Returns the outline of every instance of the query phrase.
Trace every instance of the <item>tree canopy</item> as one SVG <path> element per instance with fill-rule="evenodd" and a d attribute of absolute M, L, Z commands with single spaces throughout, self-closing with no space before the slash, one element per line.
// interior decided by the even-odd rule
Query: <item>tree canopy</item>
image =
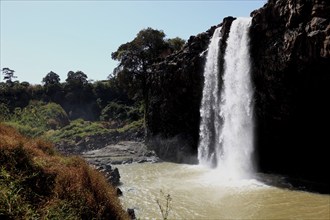
<path fill-rule="evenodd" d="M 126 91 L 129 95 L 134 96 L 133 98 L 137 99 L 146 98 L 146 80 L 149 74 L 151 74 L 151 69 L 152 65 L 168 55 L 172 52 L 181 48 L 185 41 L 180 38 L 169 39 L 165 39 L 165 33 L 161 30 L 156 30 L 149 27 L 140 31 L 134 39 L 130 42 L 120 45 L 118 49 L 111 54 L 112 59 L 119 61 L 119 65 L 115 68 L 114 75 L 118 78 L 118 82 Z"/>
<path fill-rule="evenodd" d="M 59 85 L 60 83 L 60 79 L 59 75 L 55 73 L 52 71 L 50 72 L 43 78 L 42 82 L 43 82 L 45 86 L 54 85 Z"/>
<path fill-rule="evenodd" d="M 7 82 L 11 83 L 13 78 L 17 78 L 18 77 L 14 76 L 14 73 L 15 71 L 11 69 L 6 67 L 7 68 L 3 68 L 2 70 L 2 74 L 3 72 L 4 77 L 3 79 Z"/>
<path fill-rule="evenodd" d="M 82 86 L 87 84 L 88 83 L 87 78 L 88 78 L 86 74 L 81 71 L 75 71 L 77 72 L 69 71 L 67 75 L 67 77 L 66 82 L 72 86 Z"/>

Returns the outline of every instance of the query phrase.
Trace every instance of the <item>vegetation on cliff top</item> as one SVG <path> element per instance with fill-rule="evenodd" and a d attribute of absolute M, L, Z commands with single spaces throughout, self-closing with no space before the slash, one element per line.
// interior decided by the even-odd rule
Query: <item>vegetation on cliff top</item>
<path fill-rule="evenodd" d="M 117 197 L 115 189 L 107 183 L 106 179 L 98 172 L 90 167 L 84 160 L 77 157 L 64 157 L 55 152 L 51 144 L 39 139 L 31 139 L 23 136 L 11 127 L 0 124 L 0 217 L 15 219 L 29 219 L 33 218 L 54 219 L 128 219 L 127 213 L 123 210 Z"/>

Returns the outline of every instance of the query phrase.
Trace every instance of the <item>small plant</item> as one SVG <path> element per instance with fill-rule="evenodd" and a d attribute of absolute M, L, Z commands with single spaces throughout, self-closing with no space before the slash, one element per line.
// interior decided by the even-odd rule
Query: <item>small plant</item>
<path fill-rule="evenodd" d="M 165 195 L 165 194 L 161 189 L 160 191 L 161 195 L 165 201 L 165 205 L 163 206 L 162 201 L 161 203 L 160 199 L 156 199 L 156 201 L 162 215 L 163 220 L 167 220 L 168 218 L 168 216 L 171 210 L 171 206 L 172 198 L 170 195 L 170 194 Z"/>

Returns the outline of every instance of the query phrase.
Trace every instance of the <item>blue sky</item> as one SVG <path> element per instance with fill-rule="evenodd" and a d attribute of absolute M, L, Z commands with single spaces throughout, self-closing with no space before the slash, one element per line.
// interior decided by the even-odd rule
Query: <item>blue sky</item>
<path fill-rule="evenodd" d="M 62 1 L 58 0 L 42 1 L 20 1 L 0 0 L 1 12 L 1 51 L 0 68 L 8 67 L 14 70 L 19 81 L 27 81 L 33 84 L 40 84 L 44 76 L 52 70 L 60 76 L 61 81 L 65 81 L 68 72 L 80 70 L 87 74 L 88 79 L 103 80 L 113 71 L 117 63 L 111 59 L 111 53 L 117 50 L 120 45 L 134 39 L 136 35 L 141 29 L 149 27 L 164 31 L 167 38 L 180 37 L 186 40 L 191 36 L 206 31 L 210 27 L 220 23 L 225 16 L 248 17 L 252 11 L 261 7 L 265 4 L 266 0 L 248 0 L 240 1 L 236 0 L 226 1 L 217 0 L 211 1 L 190 1 L 186 0 L 174 1 L 92 1 Z"/>

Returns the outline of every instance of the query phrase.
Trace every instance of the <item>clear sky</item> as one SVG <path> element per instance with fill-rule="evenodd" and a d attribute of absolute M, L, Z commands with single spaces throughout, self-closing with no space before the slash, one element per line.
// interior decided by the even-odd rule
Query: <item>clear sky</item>
<path fill-rule="evenodd" d="M 265 4 L 266 0 L 247 0 L 241 1 L 235 0 L 191 1 L 185 0 L 169 1 L 110 1 L 79 1 L 43 0 L 32 1 L 0 0 L 1 12 L 1 54 L 0 65 L 1 69 L 7 67 L 14 70 L 18 81 L 27 81 L 33 84 L 41 84 L 42 79 L 50 70 L 60 75 L 61 81 L 65 81 L 68 72 L 81 70 L 92 80 L 104 80 L 112 72 L 117 63 L 111 59 L 111 53 L 117 50 L 120 45 L 134 39 L 136 35 L 141 29 L 149 27 L 164 31 L 167 38 L 180 37 L 186 40 L 191 36 L 205 31 L 214 25 L 221 23 L 222 19 L 227 16 L 248 17 L 252 11 L 261 7 Z"/>

